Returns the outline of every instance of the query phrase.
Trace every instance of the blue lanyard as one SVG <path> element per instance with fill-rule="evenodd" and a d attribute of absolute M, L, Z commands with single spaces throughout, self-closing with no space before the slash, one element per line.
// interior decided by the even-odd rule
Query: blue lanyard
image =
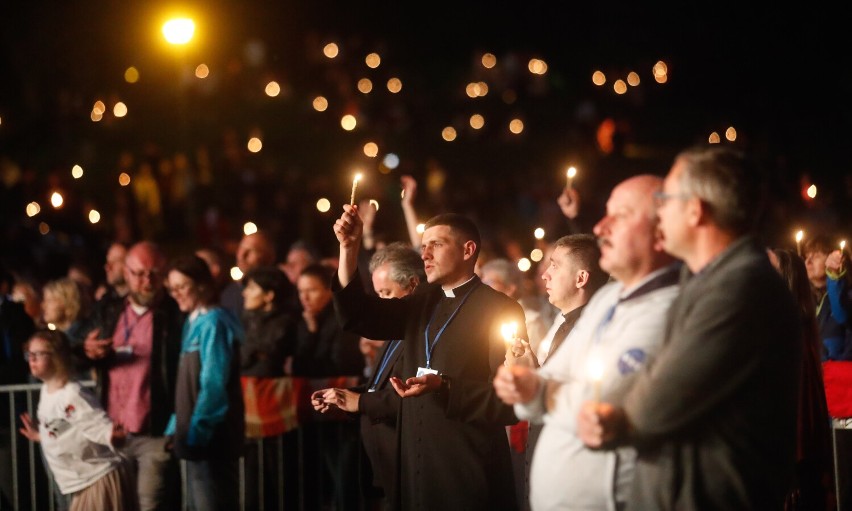
<path fill-rule="evenodd" d="M 446 328 L 454 318 L 472 292 L 477 287 L 478 283 L 473 285 L 464 296 L 455 310 L 448 319 L 435 336 L 435 340 L 430 344 L 429 339 L 429 330 L 432 322 L 439 307 L 436 306 L 430 319 L 426 326 L 424 334 L 425 342 L 426 364 L 426 368 L 430 370 L 431 355 L 434 348 Z"/>
<path fill-rule="evenodd" d="M 375 389 L 379 382 L 380 377 L 384 371 L 388 363 L 391 359 L 394 353 L 401 344 L 401 340 L 394 340 L 390 341 L 391 345 L 388 349 L 386 349 L 381 362 L 375 373 L 372 384 L 370 388 Z"/>
<path fill-rule="evenodd" d="M 129 324 L 128 317 L 131 313 L 135 315 L 135 311 L 128 307 L 124 312 L 123 319 L 125 337 L 124 341 L 124 345 L 129 344 L 129 340 L 133 332 L 138 325 L 142 319 L 151 309 L 147 309 L 142 315 L 137 315 L 137 319 L 131 327 Z"/>

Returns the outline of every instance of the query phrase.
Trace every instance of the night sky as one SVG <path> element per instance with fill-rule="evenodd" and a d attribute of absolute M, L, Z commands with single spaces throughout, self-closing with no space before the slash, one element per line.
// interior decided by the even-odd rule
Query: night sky
<path fill-rule="evenodd" d="M 557 195 L 568 163 L 579 167 L 578 187 L 585 193 L 591 218 L 599 211 L 613 183 L 636 172 L 666 173 L 676 151 L 734 126 L 738 144 L 751 150 L 768 166 L 776 198 L 783 206 L 776 229 L 781 238 L 796 225 L 826 224 L 837 230 L 848 230 L 852 176 L 846 140 L 852 126 L 847 31 L 837 13 L 812 5 L 759 9 L 738 4 L 682 4 L 651 8 L 634 3 L 512 2 L 380 2 L 209 1 L 180 7 L 197 21 L 196 38 L 184 51 L 165 46 L 158 28 L 176 3 L 95 0 L 58 2 L 36 0 L 5 5 L 0 12 L 0 160 L 11 161 L 44 181 L 79 162 L 100 182 L 83 187 L 90 198 L 109 192 L 120 151 L 143 152 L 152 145 L 165 154 L 234 136 L 244 148 L 249 136 L 260 135 L 265 146 L 247 165 L 280 174 L 287 183 L 313 176 L 319 180 L 309 192 L 343 200 L 355 165 L 378 166 L 361 152 L 367 140 L 400 157 L 400 167 L 367 183 L 363 192 L 385 198 L 402 172 L 425 182 L 435 166 L 446 172 L 448 203 L 466 187 L 483 186 L 500 201 L 528 185 L 522 196 Z M 93 123 L 88 116 L 98 98 L 110 105 L 119 99 L 129 105 L 128 117 Z M 605 154 L 596 144 L 596 131 L 606 119 L 617 127 L 615 152 Z M 642 83 L 619 97 L 611 84 L 631 71 L 639 73 Z M 465 96 L 465 84 L 481 80 L 489 84 L 488 96 L 472 99 Z M 668 64 L 669 82 L 656 84 L 650 70 L 659 59 Z M 543 77 L 532 76 L 526 68 L 530 58 L 544 59 L 549 69 Z M 263 85 L 270 80 L 281 82 L 283 92 L 275 99 L 263 95 Z M 352 133 L 340 128 L 340 116 L 352 112 L 360 123 Z M 820 189 L 816 201 L 803 201 L 800 187 L 814 182 Z M 466 125 L 472 113 L 485 115 L 486 127 L 475 132 Z M 374 91 L 364 96 L 354 85 L 361 76 L 373 79 Z M 366 68 L 363 56 L 375 50 L 383 59 L 379 69 Z M 400 94 L 389 94 L 384 82 L 394 75 L 404 82 Z M 208 64 L 212 74 L 204 82 L 191 75 L 198 63 Z M 328 111 L 314 112 L 310 103 L 317 94 L 329 99 Z M 485 51 L 497 56 L 497 67 L 486 71 L 479 61 Z M 334 41 L 341 51 L 334 60 L 321 55 L 324 44 Z M 523 119 L 524 132 L 514 136 L 506 129 L 511 118 Z M 142 78 L 133 85 L 123 79 L 127 67 L 136 66 Z M 607 73 L 607 84 L 598 88 L 590 79 L 595 69 Z M 445 143 L 440 130 L 454 125 L 459 138 Z M 448 204 L 424 199 L 424 214 Z M 522 219 L 537 222 L 534 205 Z"/>

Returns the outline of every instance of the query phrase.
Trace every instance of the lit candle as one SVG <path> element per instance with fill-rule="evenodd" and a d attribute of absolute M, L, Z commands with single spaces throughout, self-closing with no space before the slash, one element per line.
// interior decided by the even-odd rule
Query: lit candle
<path fill-rule="evenodd" d="M 355 196 L 357 185 L 361 178 L 362 178 L 362 174 L 360 173 L 356 173 L 353 180 L 352 188 L 351 192 L 350 205 L 354 205 L 355 203 Z"/>
<path fill-rule="evenodd" d="M 514 357 L 514 353 L 512 353 L 512 357 L 508 356 L 511 351 L 514 344 L 514 340 L 517 335 L 517 322 L 502 323 L 501 330 L 501 334 L 505 341 L 507 349 L 506 365 L 512 365 Z"/>
<path fill-rule="evenodd" d="M 795 238 L 797 249 L 797 253 L 800 257 L 801 255 L 801 242 L 805 233 L 801 230 L 800 230 L 796 232 Z"/>
<path fill-rule="evenodd" d="M 842 240 L 839 245 L 840 251 L 843 252 L 845 248 L 846 242 L 845 240 Z"/>
<path fill-rule="evenodd" d="M 567 177 L 567 188 L 572 188 L 573 180 L 577 173 L 577 169 L 572 166 L 568 168 L 566 173 Z"/>
<path fill-rule="evenodd" d="M 602 362 L 597 357 L 590 357 L 588 364 L 588 375 L 593 387 L 593 401 L 596 405 L 600 402 L 601 392 L 601 384 L 604 370 Z"/>

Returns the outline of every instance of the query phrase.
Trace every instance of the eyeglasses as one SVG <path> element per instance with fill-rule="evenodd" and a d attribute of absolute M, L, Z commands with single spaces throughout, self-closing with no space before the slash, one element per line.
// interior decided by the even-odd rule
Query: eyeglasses
<path fill-rule="evenodd" d="M 28 351 L 23 353 L 24 360 L 26 361 L 43 359 L 52 355 L 52 352 L 48 351 Z"/>
<path fill-rule="evenodd" d="M 653 197 L 655 204 L 659 207 L 663 206 L 668 200 L 673 199 L 680 199 L 684 200 L 688 199 L 692 197 L 692 195 L 684 193 L 667 193 L 660 191 L 653 193 Z"/>
<path fill-rule="evenodd" d="M 147 277 L 149 280 L 153 280 L 157 279 L 160 274 L 159 270 L 134 270 L 128 267 L 127 266 L 127 270 L 130 275 L 136 279 L 143 279 Z"/>
<path fill-rule="evenodd" d="M 190 282 L 186 282 L 184 283 L 172 286 L 167 286 L 168 293 L 173 294 L 186 291 L 192 288 L 193 284 Z"/>

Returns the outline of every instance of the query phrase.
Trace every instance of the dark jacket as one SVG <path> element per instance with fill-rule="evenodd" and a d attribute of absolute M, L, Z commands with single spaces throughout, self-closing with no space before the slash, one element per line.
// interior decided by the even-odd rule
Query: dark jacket
<path fill-rule="evenodd" d="M 439 286 L 432 285 L 419 292 L 400 299 L 383 299 L 366 295 L 356 274 L 347 287 L 336 292 L 334 301 L 345 327 L 371 339 L 403 339 L 403 378 L 415 376 L 419 367 L 426 367 L 425 333 L 428 325 L 430 343 L 434 342 L 431 358 L 431 368 L 440 372 L 449 384 L 440 391 L 401 400 L 398 434 L 400 450 L 398 461 L 400 465 L 392 507 L 399 509 L 517 509 L 517 504 L 505 426 L 518 422 L 512 407 L 504 404 L 496 395 L 492 382 L 496 370 L 505 360 L 505 343 L 500 334 L 500 323 L 517 321 L 520 337 L 526 337 L 523 310 L 517 302 L 485 285 L 477 277 L 455 290 L 456 298 L 445 299 Z"/>
<path fill-rule="evenodd" d="M 34 331 L 34 325 L 32 320 L 26 313 L 22 304 L 11 301 L 8 297 L 3 297 L 0 301 L 0 385 L 27 383 L 29 371 L 23 356 L 23 345 Z"/>
<path fill-rule="evenodd" d="M 330 302 L 317 316 L 318 330 L 313 333 L 308 331 L 307 324 L 301 318 L 297 327 L 297 346 L 293 361 L 292 375 L 310 378 L 322 378 L 338 376 L 362 376 L 365 364 L 364 357 L 360 351 L 359 344 L 360 339 L 358 335 L 350 332 L 345 332 L 334 313 L 334 308 Z"/>
<path fill-rule="evenodd" d="M 242 317 L 245 333 L 245 341 L 241 348 L 241 375 L 266 378 L 271 378 L 284 376 L 284 362 L 287 357 L 294 354 L 296 346 L 296 323 L 290 311 L 275 309 L 271 311 L 244 311 Z"/>
<path fill-rule="evenodd" d="M 181 331 L 184 315 L 171 297 L 165 295 L 152 307 L 153 319 L 153 337 L 150 381 L 151 393 L 151 408 L 148 418 L 149 424 L 140 434 L 156 436 L 162 435 L 173 411 L 177 368 L 181 344 Z M 99 338 L 112 338 L 122 313 L 127 303 L 127 298 L 106 297 L 96 304 L 91 320 L 92 328 L 100 328 Z M 94 367 L 97 375 L 97 393 L 102 405 L 106 407 L 108 403 L 109 371 L 116 361 L 115 353 L 111 352 L 108 356 L 100 360 L 87 359 L 81 345 L 75 350 L 78 360 L 85 366 Z"/>

